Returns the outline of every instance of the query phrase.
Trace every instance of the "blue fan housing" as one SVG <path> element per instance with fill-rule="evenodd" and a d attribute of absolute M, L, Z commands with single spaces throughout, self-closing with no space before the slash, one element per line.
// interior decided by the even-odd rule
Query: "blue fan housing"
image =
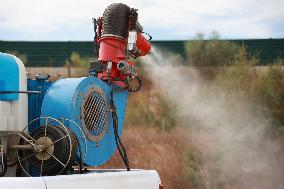
<path fill-rule="evenodd" d="M 71 78 L 61 79 L 51 84 L 43 98 L 40 117 L 52 117 L 58 119 L 68 119 L 74 121 L 77 125 L 68 122 L 64 123 L 67 126 L 76 134 L 83 152 L 87 151 L 85 164 L 96 166 L 102 165 L 112 157 L 116 149 L 115 137 L 114 135 L 113 122 L 110 110 L 109 104 L 111 92 L 111 86 L 95 77 L 88 77 L 84 78 Z M 116 106 L 118 119 L 118 127 L 119 135 L 122 135 L 123 124 L 127 100 L 128 92 L 121 90 L 118 86 L 114 86 L 114 102 Z M 87 143 L 87 149 L 85 149 L 85 140 L 82 136 L 82 130 L 83 130 L 86 135 Z M 81 127 L 81 130 L 77 127 Z"/>

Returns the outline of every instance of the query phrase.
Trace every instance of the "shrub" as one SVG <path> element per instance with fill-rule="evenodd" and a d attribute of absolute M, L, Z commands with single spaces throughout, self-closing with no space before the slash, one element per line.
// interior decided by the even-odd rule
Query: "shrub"
<path fill-rule="evenodd" d="M 281 58 L 273 62 L 270 66 L 264 67 L 258 67 L 259 59 L 255 56 L 249 56 L 246 52 L 246 47 L 240 47 L 235 56 L 234 60 L 231 61 L 229 65 L 225 65 L 222 70 L 222 72 L 219 72 L 215 80 L 215 84 L 225 89 L 228 94 L 233 94 L 238 97 L 249 102 L 254 110 L 268 116 L 272 115 L 272 116 L 276 122 L 274 126 L 278 127 L 284 124 L 284 72 L 282 71 L 283 61 Z"/>
<path fill-rule="evenodd" d="M 234 59 L 234 56 L 238 46 L 232 42 L 220 40 L 219 34 L 216 32 L 212 32 L 212 34 L 210 35 L 208 40 L 204 40 L 204 35 L 202 34 L 197 34 L 196 38 L 194 40 L 190 41 L 185 44 L 187 56 L 188 58 L 188 62 L 190 65 L 199 66 L 222 66 L 229 63 L 230 62 Z"/>
<path fill-rule="evenodd" d="M 276 124 L 279 126 L 284 125 L 284 74 L 282 70 L 283 60 L 279 59 L 267 68 L 269 70 L 266 72 L 262 73 L 257 84 L 256 88 L 252 94 L 252 95 L 256 95 L 258 103 L 263 104 L 266 106 L 266 113 L 272 114 L 273 116 L 281 125 Z"/>
<path fill-rule="evenodd" d="M 83 57 L 81 57 L 79 53 L 75 52 L 72 52 L 68 61 L 67 59 L 65 64 L 66 66 L 77 67 L 83 67 L 85 68 L 89 67 L 89 58 Z"/>
<path fill-rule="evenodd" d="M 259 62 L 257 58 L 253 56 L 248 56 L 246 52 L 246 47 L 242 46 L 237 50 L 237 51 L 234 56 L 235 58 L 232 60 L 227 64 L 222 67 L 221 72 L 217 73 L 216 79 L 217 85 L 223 87 L 229 91 L 233 93 L 247 93 L 249 89 L 253 86 L 251 84 L 257 79 L 258 75 L 254 66 L 258 64 L 258 62 Z"/>
<path fill-rule="evenodd" d="M 170 130 L 176 126 L 176 119 L 175 106 L 165 97 L 160 94 L 156 91 L 151 94 L 148 90 L 147 92 L 142 90 L 142 91 L 136 94 L 132 94 L 129 98 L 128 104 L 126 112 L 126 119 L 125 124 L 128 126 L 136 126 L 157 127 L 165 131 Z"/>

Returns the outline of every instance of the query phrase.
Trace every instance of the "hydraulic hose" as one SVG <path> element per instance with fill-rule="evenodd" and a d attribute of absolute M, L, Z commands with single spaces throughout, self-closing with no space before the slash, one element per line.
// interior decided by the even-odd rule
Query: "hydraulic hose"
<path fill-rule="evenodd" d="M 0 177 L 2 177 L 6 174 L 7 168 L 7 161 L 5 153 L 0 153 Z"/>
<path fill-rule="evenodd" d="M 113 98 L 113 88 L 111 91 L 111 95 L 110 104 L 112 113 L 113 123 L 114 132 L 116 145 L 120 155 L 126 167 L 127 171 L 130 171 L 129 161 L 128 158 L 127 153 L 123 144 L 119 136 L 118 129 L 118 119 L 116 111 L 116 109 Z"/>

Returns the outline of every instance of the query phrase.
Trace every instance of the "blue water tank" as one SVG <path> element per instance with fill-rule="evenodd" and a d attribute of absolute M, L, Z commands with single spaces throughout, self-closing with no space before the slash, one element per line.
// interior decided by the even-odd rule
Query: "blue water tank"
<path fill-rule="evenodd" d="M 19 68 L 15 58 L 11 55 L 3 53 L 0 53 L 0 91 L 19 91 Z M 19 96 L 18 93 L 14 93 L 12 94 L 0 94 L 0 101 L 9 101 L 18 100 Z"/>

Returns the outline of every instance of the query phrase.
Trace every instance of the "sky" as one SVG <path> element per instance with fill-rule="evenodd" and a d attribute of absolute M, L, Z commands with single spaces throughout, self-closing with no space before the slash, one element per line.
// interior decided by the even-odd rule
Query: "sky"
<path fill-rule="evenodd" d="M 131 7 L 138 8 L 139 20 L 145 31 L 151 34 L 154 40 L 182 40 L 193 39 L 197 33 L 203 33 L 207 38 L 212 31 L 217 31 L 223 39 L 284 38 L 284 0 L 174 0 L 121 0 L 117 1 L 111 0 L 10 0 L 0 0 L 0 40 L 42 41 L 89 41 L 93 39 L 93 31 L 92 18 L 97 18 L 103 14 L 105 8 L 112 3 L 117 2 L 125 3 Z"/>

